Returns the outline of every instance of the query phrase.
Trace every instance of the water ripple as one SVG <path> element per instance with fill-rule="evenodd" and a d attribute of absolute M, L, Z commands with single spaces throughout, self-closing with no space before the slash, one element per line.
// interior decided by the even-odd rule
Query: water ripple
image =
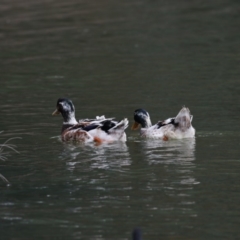
<path fill-rule="evenodd" d="M 81 168 L 85 168 L 85 171 L 90 171 L 96 169 L 106 169 L 111 170 L 124 171 L 123 168 L 131 165 L 131 160 L 127 145 L 124 143 L 115 143 L 113 144 L 104 144 L 99 146 L 79 144 L 80 145 L 70 144 L 65 144 L 62 152 L 59 156 L 59 158 L 65 161 L 67 167 L 70 171 L 74 170 L 76 166 L 80 164 Z"/>

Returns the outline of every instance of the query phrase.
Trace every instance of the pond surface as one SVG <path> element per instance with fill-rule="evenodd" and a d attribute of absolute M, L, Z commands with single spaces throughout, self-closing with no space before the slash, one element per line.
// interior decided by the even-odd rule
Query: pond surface
<path fill-rule="evenodd" d="M 240 4 L 236 1 L 153 1 L 148 0 L 116 1 L 59 1 L 53 0 L 31 1 L 4 0 L 0 4 L 0 103 L 1 113 L 0 130 L 5 130 L 0 135 L 1 143 L 12 137 L 21 137 L 10 142 L 16 145 L 19 154 L 7 149 L 8 159 L 0 162 L 0 172 L 11 184 L 0 181 L 0 223 L 1 239 L 131 239 L 131 230 L 137 226 L 141 228 L 144 239 L 240 239 L 240 184 L 240 127 L 239 123 L 240 61 Z M 183 105 L 188 106 L 194 116 L 193 125 L 197 130 L 195 139 L 165 142 L 140 139 L 138 133 L 127 129 L 128 141 L 124 144 L 96 145 L 66 144 L 59 141 L 62 118 L 51 116 L 59 97 L 70 97 L 75 105 L 78 119 L 104 114 L 108 117 L 128 118 L 132 124 L 133 111 L 141 106 L 149 111 L 153 122 L 175 116 Z"/>

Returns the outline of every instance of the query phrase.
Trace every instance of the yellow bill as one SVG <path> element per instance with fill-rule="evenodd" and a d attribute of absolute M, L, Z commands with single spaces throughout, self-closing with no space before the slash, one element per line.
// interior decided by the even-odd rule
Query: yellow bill
<path fill-rule="evenodd" d="M 57 115 L 61 113 L 59 112 L 57 108 L 52 114 L 53 115 Z"/>
<path fill-rule="evenodd" d="M 134 122 L 131 128 L 131 130 L 137 130 L 139 128 L 140 124 L 136 122 Z"/>

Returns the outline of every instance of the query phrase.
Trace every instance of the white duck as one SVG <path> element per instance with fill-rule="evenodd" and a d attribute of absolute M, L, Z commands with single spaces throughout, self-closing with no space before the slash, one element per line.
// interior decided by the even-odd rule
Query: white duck
<path fill-rule="evenodd" d="M 185 107 L 183 107 L 175 118 L 169 118 L 163 121 L 160 121 L 154 125 L 152 125 L 149 114 L 146 110 L 142 109 L 139 109 L 135 110 L 134 114 L 134 118 L 135 122 L 132 127 L 132 130 L 136 130 L 141 124 L 141 128 L 140 133 L 141 137 L 159 139 L 165 140 L 166 141 L 170 139 L 174 139 L 193 138 L 195 135 L 195 130 L 191 124 L 193 117 L 190 113 L 189 109 Z"/>

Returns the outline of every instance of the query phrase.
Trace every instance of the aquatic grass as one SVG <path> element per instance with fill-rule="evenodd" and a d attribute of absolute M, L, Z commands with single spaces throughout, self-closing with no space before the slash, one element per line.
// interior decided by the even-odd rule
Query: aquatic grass
<path fill-rule="evenodd" d="M 17 146 L 13 144 L 9 144 L 8 142 L 14 139 L 22 139 L 19 137 L 12 137 L 14 138 L 10 138 L 7 140 L 2 144 L 0 144 L 0 160 L 4 160 L 3 161 L 7 160 L 7 157 L 6 157 L 8 154 L 8 152 L 4 152 L 4 148 L 7 148 L 12 150 L 17 153 L 20 153 L 15 149 L 16 147 Z"/>
<path fill-rule="evenodd" d="M 10 184 L 10 182 L 1 174 L 0 173 L 0 177 L 5 183 Z"/>
<path fill-rule="evenodd" d="M 7 160 L 7 157 L 9 153 L 4 151 L 6 150 L 4 149 L 9 149 L 17 153 L 19 153 L 16 149 L 16 145 L 8 143 L 12 140 L 15 139 L 21 139 L 21 137 L 12 137 L 14 138 L 10 138 L 6 140 L 3 144 L 0 144 L 0 160 L 5 161 Z M 9 182 L 0 172 L 0 178 L 5 182 L 9 184 Z M 0 132 L 0 133 L 1 134 L 3 131 Z"/>

